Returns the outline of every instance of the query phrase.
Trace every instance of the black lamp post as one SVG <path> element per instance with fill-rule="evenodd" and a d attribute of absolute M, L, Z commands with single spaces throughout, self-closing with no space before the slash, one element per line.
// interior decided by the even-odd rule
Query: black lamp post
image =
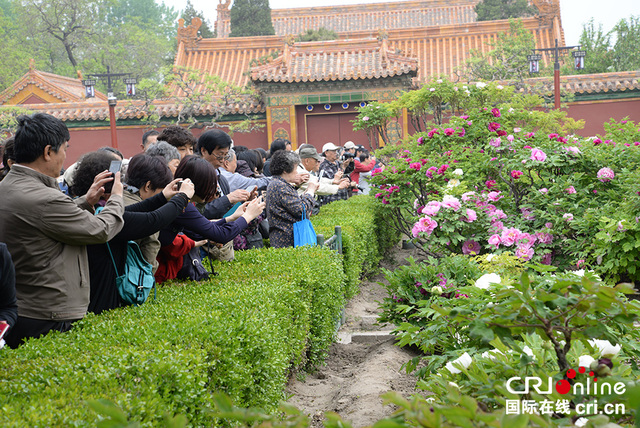
<path fill-rule="evenodd" d="M 89 74 L 90 79 L 83 80 L 83 84 L 85 87 L 85 96 L 88 98 L 95 96 L 95 86 L 97 82 L 97 79 L 106 79 L 107 85 L 107 94 L 109 110 L 112 147 L 118 149 L 116 126 L 115 107 L 117 104 L 117 98 L 113 92 L 112 83 L 112 78 L 121 77 L 125 77 L 123 80 L 126 86 L 126 95 L 131 97 L 135 96 L 135 84 L 138 82 L 136 78 L 131 77 L 131 73 L 111 73 L 109 65 L 107 68 L 107 73 Z"/>
<path fill-rule="evenodd" d="M 560 106 L 560 70 L 559 57 L 566 55 L 569 51 L 573 51 L 572 55 L 574 59 L 574 65 L 576 70 L 580 70 L 584 68 L 584 59 L 586 55 L 585 51 L 581 50 L 581 46 L 569 46 L 559 47 L 557 38 L 555 40 L 555 47 L 551 48 L 533 49 L 533 54 L 527 56 L 529 63 L 529 70 L 531 74 L 540 72 L 539 62 L 542 58 L 541 52 L 542 53 L 553 55 L 554 59 L 554 107 L 559 110 Z"/>

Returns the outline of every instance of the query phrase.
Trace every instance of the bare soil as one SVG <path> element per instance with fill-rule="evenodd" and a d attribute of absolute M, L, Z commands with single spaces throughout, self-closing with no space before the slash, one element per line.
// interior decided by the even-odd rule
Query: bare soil
<path fill-rule="evenodd" d="M 396 409 L 391 405 L 384 405 L 380 395 L 388 391 L 395 391 L 408 398 L 415 393 L 416 378 L 403 370 L 402 366 L 416 355 L 413 351 L 395 346 L 393 337 L 384 333 L 392 330 L 392 326 L 381 326 L 376 323 L 377 315 L 380 311 L 378 305 L 387 294 L 386 290 L 377 282 L 385 280 L 382 274 L 361 283 L 360 293 L 349 302 L 345 309 L 346 321 L 338 331 L 339 341 L 332 345 L 325 365 L 313 374 L 309 374 L 303 379 L 291 377 L 287 392 L 291 397 L 288 402 L 298 407 L 312 418 L 311 427 L 322 427 L 325 412 L 335 412 L 355 427 L 363 427 L 372 425 L 377 421 L 392 414 Z M 408 256 L 416 257 L 415 250 L 404 250 L 398 246 L 392 250 L 381 264 L 385 268 L 390 269 L 403 264 Z M 377 333 L 376 337 L 362 337 L 363 332 L 367 334 Z"/>

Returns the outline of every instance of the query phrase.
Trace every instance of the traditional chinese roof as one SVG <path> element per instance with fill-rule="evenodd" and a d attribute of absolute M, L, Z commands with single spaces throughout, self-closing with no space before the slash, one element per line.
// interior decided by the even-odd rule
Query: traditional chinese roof
<path fill-rule="evenodd" d="M 570 93 L 578 95 L 586 95 L 640 91 L 640 71 L 623 72 L 592 74 L 565 76 L 561 76 L 560 81 L 561 88 Z M 554 88 L 554 84 L 553 77 L 540 77 L 536 78 L 525 79 L 525 84 L 542 90 L 546 92 L 553 92 Z"/>
<path fill-rule="evenodd" d="M 349 40 L 297 43 L 290 45 L 285 43 L 282 54 L 267 64 L 251 68 L 251 77 L 252 81 L 269 82 L 307 82 L 381 78 L 409 74 L 415 76 L 417 73 L 418 63 L 417 59 L 408 57 L 389 51 L 387 39 L 379 40 L 371 38 L 369 39 L 359 39 L 356 45 Z"/>
<path fill-rule="evenodd" d="M 475 22 L 477 18 L 473 8 L 481 0 L 424 0 L 420 1 L 400 1 L 381 3 L 302 8 L 272 9 L 271 14 L 272 21 L 276 35 L 281 36 L 303 33 L 310 29 L 316 30 L 323 28 L 337 32 L 370 31 L 376 32 L 380 29 L 394 29 L 444 25 L 451 25 Z M 215 25 L 218 38 L 228 38 L 230 31 L 229 1 L 219 1 L 217 20 Z"/>
<path fill-rule="evenodd" d="M 28 72 L 0 94 L 0 105 L 14 105 L 37 104 L 68 102 L 72 103 L 85 101 L 85 89 L 80 77 L 72 78 L 42 71 L 35 69 L 32 61 Z M 96 90 L 95 94 L 97 99 L 106 101 L 106 96 Z"/>
<path fill-rule="evenodd" d="M 387 30 L 389 52 L 407 58 L 416 58 L 418 80 L 423 81 L 432 76 L 444 75 L 456 79 L 457 69 L 463 66 L 470 57 L 472 48 L 486 53 L 489 49 L 487 43 L 496 39 L 498 34 L 507 30 L 509 25 L 507 20 L 467 23 L 469 24 Z M 198 69 L 205 73 L 218 76 L 224 80 L 243 87 L 250 79 L 250 69 L 261 62 L 272 61 L 282 55 L 284 50 L 283 38 L 276 36 L 263 36 L 261 37 L 247 37 L 180 41 L 175 61 L 175 65 Z M 558 16 L 548 25 L 541 25 L 539 18 L 522 18 L 523 26 L 533 33 L 537 48 L 551 47 L 557 37 L 560 44 L 564 44 L 564 37 Z M 320 42 L 328 47 L 334 45 L 345 52 L 357 52 L 367 48 L 373 38 L 378 37 L 378 31 L 360 31 L 340 34 L 339 42 Z M 296 68 L 295 76 L 302 81 L 312 79 L 318 69 L 327 68 L 332 61 L 336 64 L 341 61 L 342 56 L 326 57 L 318 53 L 314 56 L 315 61 L 329 61 L 324 65 L 318 65 L 305 71 L 304 67 Z M 296 43 L 290 52 L 303 51 L 303 44 Z M 337 65 L 341 70 L 349 67 L 345 65 Z M 304 57 L 310 59 L 310 54 Z"/>
<path fill-rule="evenodd" d="M 108 120 L 109 116 L 108 105 L 106 101 L 100 102 L 93 101 L 89 102 L 63 103 L 31 104 L 22 107 L 52 115 L 64 121 L 86 121 L 90 122 Z M 132 100 L 130 101 L 119 101 L 116 107 L 116 120 L 144 119 L 144 102 L 140 100 Z M 223 114 L 227 115 L 264 113 L 264 106 L 247 97 L 245 102 L 230 104 L 224 109 Z M 153 112 L 164 118 L 176 118 L 180 112 L 182 106 L 174 101 L 161 101 L 153 103 L 156 108 Z M 199 116 L 212 116 L 216 114 L 218 104 L 208 103 L 197 109 Z"/>

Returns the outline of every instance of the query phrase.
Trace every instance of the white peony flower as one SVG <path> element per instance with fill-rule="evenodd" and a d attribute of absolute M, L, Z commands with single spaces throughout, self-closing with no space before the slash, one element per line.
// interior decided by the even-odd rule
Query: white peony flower
<path fill-rule="evenodd" d="M 494 254 L 490 254 L 486 255 L 485 259 L 490 262 L 496 255 Z"/>
<path fill-rule="evenodd" d="M 443 292 L 443 288 L 440 286 L 433 286 L 430 291 L 432 292 L 430 293 L 441 295 Z"/>
<path fill-rule="evenodd" d="M 486 83 L 482 82 L 477 82 L 476 85 L 477 88 L 480 89 L 481 89 L 487 86 Z"/>
<path fill-rule="evenodd" d="M 456 179 L 450 179 L 448 183 L 447 184 L 446 188 L 451 189 L 456 187 L 460 185 L 460 180 Z"/>
<path fill-rule="evenodd" d="M 501 281 L 501 279 L 499 275 L 494 273 L 488 273 L 490 274 L 485 274 L 476 280 L 475 285 L 477 287 L 483 289 L 488 289 L 490 286 L 490 284 L 495 283 L 499 284 Z"/>
<path fill-rule="evenodd" d="M 460 389 L 459 385 L 457 383 L 453 382 L 450 381 L 449 384 L 450 385 L 458 389 Z"/>
<path fill-rule="evenodd" d="M 523 348 L 523 352 L 529 356 L 535 359 L 535 357 L 531 349 L 531 348 L 526 345 Z"/>
<path fill-rule="evenodd" d="M 460 168 L 458 168 L 453 171 L 454 176 L 455 175 L 459 175 L 458 176 L 462 177 L 463 175 L 464 174 L 462 169 Z"/>
<path fill-rule="evenodd" d="M 621 350 L 621 346 L 617 345 L 613 346 L 608 340 L 603 340 L 593 339 L 588 341 L 592 346 L 600 351 L 600 357 L 610 358 L 618 354 Z"/>
<path fill-rule="evenodd" d="M 466 352 L 464 354 L 455 360 L 446 364 L 445 367 L 448 371 L 449 370 L 453 375 L 461 372 L 462 371 L 453 365 L 459 365 L 466 369 L 471 364 L 472 360 L 471 356 Z"/>
<path fill-rule="evenodd" d="M 483 352 L 481 355 L 481 357 L 486 358 L 490 358 L 488 359 L 494 360 L 496 359 L 495 355 L 498 354 L 504 355 L 502 351 L 495 349 L 491 349 L 493 350 Z"/>
<path fill-rule="evenodd" d="M 579 357 L 579 359 L 578 366 L 581 367 L 589 368 L 591 364 L 591 363 L 595 361 L 595 359 L 589 355 L 583 355 Z"/>
<path fill-rule="evenodd" d="M 586 426 L 587 422 L 588 424 L 588 419 L 583 417 L 577 419 L 574 424 L 577 427 L 581 427 Z"/>

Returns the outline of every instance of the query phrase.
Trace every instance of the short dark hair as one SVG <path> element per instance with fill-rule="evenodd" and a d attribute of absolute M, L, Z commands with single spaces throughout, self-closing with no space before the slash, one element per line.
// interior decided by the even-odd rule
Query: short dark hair
<path fill-rule="evenodd" d="M 96 151 L 103 151 L 112 153 L 116 155 L 122 160 L 124 159 L 124 155 L 117 149 L 113 147 L 109 146 L 105 146 L 100 148 Z"/>
<path fill-rule="evenodd" d="M 291 145 L 291 142 L 288 140 L 280 138 L 276 138 L 271 144 L 270 149 L 270 157 L 271 157 L 278 151 L 282 150 L 286 150 L 286 146 L 287 144 Z"/>
<path fill-rule="evenodd" d="M 29 163 L 33 162 L 43 155 L 45 147 L 49 145 L 56 154 L 61 146 L 70 139 L 70 134 L 66 125 L 59 119 L 44 113 L 36 113 L 32 115 L 22 115 L 17 118 L 17 130 L 15 136 L 15 158 L 17 163 Z"/>
<path fill-rule="evenodd" d="M 0 181 L 7 175 L 10 170 L 10 166 L 8 164 L 9 160 L 15 162 L 15 158 L 14 147 L 15 141 L 14 137 L 9 137 L 4 143 L 2 147 L 2 160 L 3 166 L 0 170 Z"/>
<path fill-rule="evenodd" d="M 251 149 L 251 151 L 255 154 L 256 158 L 255 156 L 256 164 L 255 162 L 256 169 L 258 173 L 262 174 L 264 166 L 263 155 L 263 153 L 259 151 L 262 150 L 264 153 L 264 150 L 262 149 Z"/>
<path fill-rule="evenodd" d="M 196 146 L 196 139 L 190 131 L 186 129 L 181 126 L 176 125 L 172 125 L 162 130 L 162 132 L 158 136 L 158 141 L 164 141 L 168 143 L 177 148 L 187 146 Z"/>
<path fill-rule="evenodd" d="M 217 175 L 215 167 L 203 158 L 195 155 L 188 155 L 183 158 L 177 168 L 175 174 L 175 178 L 189 178 L 194 184 L 196 195 L 206 202 L 210 201 L 214 198 L 217 191 Z"/>
<path fill-rule="evenodd" d="M 280 175 L 284 173 L 290 173 L 294 171 L 297 167 L 300 162 L 300 158 L 296 153 L 289 151 L 283 150 L 279 150 L 271 157 L 270 172 L 274 175 Z"/>
<path fill-rule="evenodd" d="M 147 142 L 148 137 L 161 134 L 156 130 L 149 130 L 144 133 L 142 137 L 142 143 L 144 146 Z"/>
<path fill-rule="evenodd" d="M 114 159 L 114 154 L 106 151 L 95 151 L 86 154 L 79 160 L 73 176 L 73 183 L 69 188 L 69 193 L 73 196 L 80 196 L 85 195 L 93 183 L 96 175 L 108 169 L 111 163 Z"/>
<path fill-rule="evenodd" d="M 361 149 L 361 153 L 359 156 L 359 158 L 360 162 L 364 162 L 366 159 L 370 157 L 370 153 L 365 149 Z"/>
<path fill-rule="evenodd" d="M 204 148 L 207 153 L 211 153 L 215 150 L 220 148 L 223 149 L 230 148 L 232 144 L 232 140 L 230 136 L 225 132 L 219 129 L 212 129 L 201 134 L 197 142 L 196 150 L 197 154 L 201 154 L 201 149 Z"/>
<path fill-rule="evenodd" d="M 245 146 L 241 145 L 234 145 L 234 147 L 233 147 L 236 153 L 239 153 L 250 150 Z"/>
<path fill-rule="evenodd" d="M 150 182 L 152 190 L 163 188 L 172 181 L 173 176 L 163 156 L 153 156 L 146 153 L 139 153 L 132 157 L 129 162 L 127 167 L 126 182 L 127 185 L 140 189 L 148 182 Z"/>
<path fill-rule="evenodd" d="M 246 162 L 251 170 L 252 171 L 256 170 L 256 162 L 258 155 L 252 151 L 248 150 L 244 150 L 246 151 L 235 152 L 238 160 L 242 160 Z"/>

